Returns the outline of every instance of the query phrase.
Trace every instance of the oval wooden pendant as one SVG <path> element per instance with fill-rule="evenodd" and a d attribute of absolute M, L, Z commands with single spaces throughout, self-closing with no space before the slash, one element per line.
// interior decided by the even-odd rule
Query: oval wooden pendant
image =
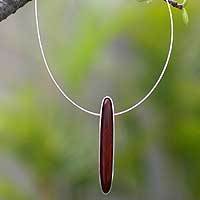
<path fill-rule="evenodd" d="M 99 140 L 100 140 L 99 145 L 99 172 L 100 182 L 103 193 L 107 194 L 110 190 L 111 188 L 114 170 L 114 108 L 112 100 L 110 97 L 105 97 L 102 102 L 100 116 L 100 133 Z"/>

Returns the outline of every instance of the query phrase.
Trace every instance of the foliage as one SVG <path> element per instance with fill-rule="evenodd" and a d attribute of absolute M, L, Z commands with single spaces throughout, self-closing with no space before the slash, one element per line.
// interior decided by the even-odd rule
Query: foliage
<path fill-rule="evenodd" d="M 2 45 L 6 46 L 5 60 L 1 68 L 1 78 L 0 131 L 0 199 L 10 200 L 27 199 L 47 200 L 82 199 L 103 199 L 98 184 L 98 118 L 94 118 L 78 111 L 63 99 L 52 85 L 48 78 L 42 62 L 33 32 L 35 28 L 30 22 L 33 13 L 27 11 L 26 17 L 20 15 L 7 24 L 2 25 L 1 31 Z M 169 33 L 169 21 L 166 6 L 158 1 L 154 1 L 150 4 L 140 4 L 133 1 L 69 1 L 62 0 L 54 2 L 44 1 L 39 2 L 39 13 L 41 23 L 42 37 L 49 62 L 56 77 L 68 94 L 79 103 L 92 110 L 98 111 L 102 97 L 108 94 L 114 98 L 116 110 L 120 110 L 137 101 L 149 90 L 159 74 L 167 52 Z M 199 55 L 200 51 L 199 46 L 199 2 L 195 2 L 187 7 L 191 12 L 191 19 L 187 27 L 182 25 L 179 9 L 173 9 L 176 28 L 175 45 L 171 61 L 166 75 L 158 89 L 151 99 L 136 110 L 116 119 L 116 157 L 113 189 L 108 199 L 140 199 L 157 200 L 170 199 L 195 200 L 200 198 L 199 184 L 200 170 L 199 154 L 200 150 L 200 131 Z"/>

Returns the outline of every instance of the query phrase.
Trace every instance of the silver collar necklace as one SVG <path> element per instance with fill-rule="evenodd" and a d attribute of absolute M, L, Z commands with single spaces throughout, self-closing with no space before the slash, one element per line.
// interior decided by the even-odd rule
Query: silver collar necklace
<path fill-rule="evenodd" d="M 170 5 L 168 0 L 166 0 L 169 13 L 170 21 L 170 39 L 169 48 L 165 63 L 159 76 L 155 83 L 146 95 L 137 102 L 128 108 L 124 110 L 117 112 L 114 111 L 114 105 L 112 99 L 108 96 L 104 97 L 101 104 L 100 112 L 98 113 L 87 109 L 78 104 L 70 97 L 64 91 L 60 85 L 56 80 L 53 75 L 51 71 L 45 55 L 41 39 L 39 24 L 38 11 L 38 0 L 35 0 L 35 19 L 37 32 L 37 36 L 42 57 L 47 71 L 52 81 L 58 90 L 64 97 L 68 101 L 75 107 L 84 112 L 93 116 L 99 117 L 99 178 L 102 191 L 104 194 L 108 194 L 110 192 L 112 185 L 114 171 L 114 167 L 115 135 L 115 117 L 125 114 L 131 111 L 139 106 L 150 97 L 157 87 L 161 81 L 165 73 L 168 66 L 172 51 L 173 46 L 174 34 L 174 26 L 173 17 Z"/>

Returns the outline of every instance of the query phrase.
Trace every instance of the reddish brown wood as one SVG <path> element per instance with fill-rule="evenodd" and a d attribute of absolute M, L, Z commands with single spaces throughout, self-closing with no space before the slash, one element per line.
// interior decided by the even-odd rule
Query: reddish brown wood
<path fill-rule="evenodd" d="M 108 193 L 110 191 L 112 183 L 113 172 L 113 168 L 114 142 L 114 113 L 112 100 L 108 97 L 105 97 L 103 100 L 101 109 L 100 126 L 100 160 L 99 167 L 101 188 L 104 193 Z"/>

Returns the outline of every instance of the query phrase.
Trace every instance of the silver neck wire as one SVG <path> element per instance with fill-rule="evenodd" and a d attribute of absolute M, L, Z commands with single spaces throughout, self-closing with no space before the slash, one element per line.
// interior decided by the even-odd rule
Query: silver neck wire
<path fill-rule="evenodd" d="M 174 25 L 172 11 L 169 2 L 169 0 L 167 0 L 167 5 L 169 13 L 170 21 L 170 39 L 169 48 L 166 60 L 161 72 L 157 80 L 153 86 L 147 94 L 136 103 L 130 107 L 126 109 L 119 112 L 115 112 L 115 114 L 113 115 L 117 116 L 125 114 L 131 111 L 139 106 L 150 97 L 155 90 L 158 86 L 162 79 L 165 73 L 169 63 L 170 58 L 172 53 L 174 38 Z M 39 24 L 38 11 L 38 0 L 35 0 L 35 21 L 36 25 L 37 35 L 38 40 L 41 54 L 47 71 L 52 81 L 58 90 L 64 97 L 64 98 L 77 108 L 82 111 L 91 115 L 99 117 L 100 115 L 100 113 L 94 112 L 87 109 L 78 104 L 69 97 L 63 90 L 54 77 L 54 76 L 51 71 L 44 52 L 43 46 L 41 41 L 41 37 Z"/>

